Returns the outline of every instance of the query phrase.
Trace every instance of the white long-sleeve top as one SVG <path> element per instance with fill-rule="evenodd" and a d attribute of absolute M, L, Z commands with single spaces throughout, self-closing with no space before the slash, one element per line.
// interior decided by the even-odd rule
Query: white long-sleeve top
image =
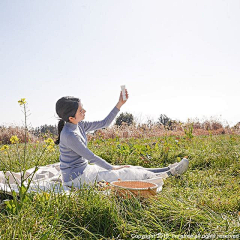
<path fill-rule="evenodd" d="M 112 170 L 113 166 L 101 158 L 96 155 L 91 151 L 87 147 L 87 138 L 86 134 L 87 132 L 107 127 L 109 126 L 119 112 L 118 108 L 114 107 L 112 111 L 108 115 L 106 118 L 101 121 L 88 122 L 86 121 L 81 121 L 77 124 L 75 124 L 68 122 L 64 125 L 60 135 L 60 142 L 59 146 L 60 150 L 60 166 L 62 177 L 64 182 L 69 182 L 77 177 L 82 174 L 88 163 L 88 162 L 93 163 L 99 166 L 108 170 Z"/>

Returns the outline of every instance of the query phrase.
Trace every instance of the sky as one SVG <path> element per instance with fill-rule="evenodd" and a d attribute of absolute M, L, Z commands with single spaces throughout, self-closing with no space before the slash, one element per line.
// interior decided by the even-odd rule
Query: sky
<path fill-rule="evenodd" d="M 120 111 L 132 113 L 139 122 L 150 119 L 156 121 L 162 113 L 173 119 L 185 122 L 189 119 L 216 119 L 232 126 L 240 121 L 239 105 L 240 101 L 240 0 L 121 0 L 44 0 L 40 1 L 34 0 L 0 0 L 0 125 L 22 125 L 25 117 L 18 103 L 19 99 L 26 98 L 28 111 L 28 124 L 33 127 L 48 124 L 55 125 L 59 121 L 55 111 L 56 100 L 64 96 L 79 97 L 86 111 L 85 121 L 102 120 L 117 103 L 120 95 L 121 85 L 125 85 L 129 93 L 129 99 Z"/>

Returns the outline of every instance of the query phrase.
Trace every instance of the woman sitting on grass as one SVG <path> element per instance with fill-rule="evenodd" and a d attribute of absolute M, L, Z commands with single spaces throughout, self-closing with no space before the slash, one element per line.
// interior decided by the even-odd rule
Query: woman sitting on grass
<path fill-rule="evenodd" d="M 112 122 L 120 110 L 122 106 L 128 100 L 128 94 L 126 90 L 126 100 L 124 101 L 121 93 L 117 104 L 108 115 L 106 118 L 101 121 L 88 122 L 84 120 L 86 111 L 81 103 L 80 99 L 72 97 L 63 97 L 56 102 L 56 111 L 60 119 L 58 125 L 58 138 L 55 143 L 59 144 L 60 152 L 60 166 L 63 182 L 65 185 L 79 187 L 83 184 L 92 184 L 96 181 L 104 181 L 111 182 L 119 179 L 124 180 L 145 180 L 159 177 L 164 173 L 168 176 L 174 176 L 182 174 L 187 170 L 189 162 L 184 158 L 178 163 L 176 163 L 164 168 L 145 168 L 138 166 L 125 165 L 119 166 L 115 166 L 110 164 L 90 151 L 87 146 L 87 138 L 86 134 L 87 132 L 108 127 Z"/>

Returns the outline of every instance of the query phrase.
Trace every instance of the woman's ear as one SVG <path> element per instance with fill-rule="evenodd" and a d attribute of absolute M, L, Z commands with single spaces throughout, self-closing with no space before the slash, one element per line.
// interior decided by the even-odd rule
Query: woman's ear
<path fill-rule="evenodd" d="M 69 120 L 72 124 L 72 120 L 73 122 L 75 118 L 73 117 L 69 117 Z"/>

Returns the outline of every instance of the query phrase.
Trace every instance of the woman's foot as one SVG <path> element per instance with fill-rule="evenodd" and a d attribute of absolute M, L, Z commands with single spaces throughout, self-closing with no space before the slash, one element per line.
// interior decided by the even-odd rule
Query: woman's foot
<path fill-rule="evenodd" d="M 176 176 L 178 176 L 186 172 L 188 168 L 189 164 L 189 163 L 188 159 L 184 158 L 177 164 L 171 164 L 173 165 L 168 167 L 170 167 L 169 173 L 170 171 L 171 175 Z"/>

